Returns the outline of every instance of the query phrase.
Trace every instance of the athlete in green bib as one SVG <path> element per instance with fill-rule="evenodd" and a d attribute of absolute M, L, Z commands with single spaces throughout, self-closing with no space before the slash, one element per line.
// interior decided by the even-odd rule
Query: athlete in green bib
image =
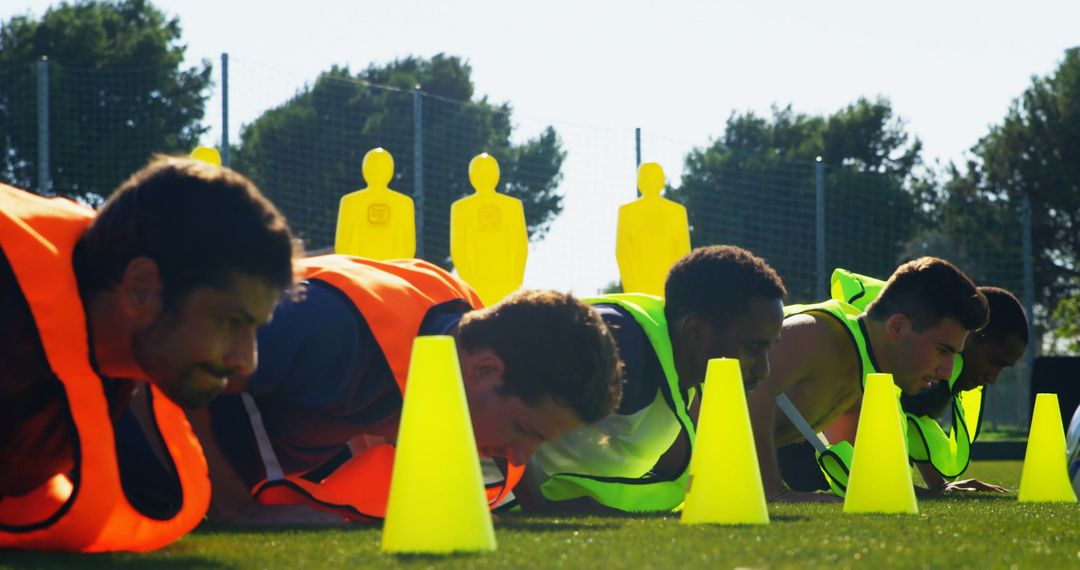
<path fill-rule="evenodd" d="M 981 328 L 987 320 L 987 302 L 968 277 L 953 265 L 939 258 L 925 257 L 901 265 L 882 287 L 877 298 L 862 311 L 847 302 L 833 300 L 823 303 L 787 308 L 781 342 L 769 353 L 773 371 L 750 395 L 748 400 L 766 496 L 773 501 L 824 500 L 822 495 L 793 491 L 783 482 L 776 448 L 804 440 L 824 431 L 829 442 L 852 441 L 866 375 L 872 372 L 891 372 L 898 390 L 915 395 L 952 376 L 955 356 L 963 347 L 969 333 Z M 792 421 L 789 417 L 802 418 L 802 425 Z"/>
<path fill-rule="evenodd" d="M 664 298 L 632 293 L 601 296 L 585 300 L 598 311 L 615 337 L 624 366 L 624 396 L 617 412 L 599 422 L 542 445 L 533 457 L 525 479 L 516 492 L 524 509 L 572 512 L 648 512 L 669 511 L 681 505 L 685 494 L 689 461 L 694 438 L 695 394 L 703 381 L 708 359 L 721 357 L 738 358 L 748 387 L 768 376 L 768 349 L 779 340 L 785 290 L 779 277 L 763 260 L 742 249 L 730 246 L 713 246 L 696 249 L 673 265 L 666 282 Z"/>
<path fill-rule="evenodd" d="M 969 466 L 971 445 L 978 435 L 986 386 L 995 383 L 1002 369 L 1015 365 L 1022 358 L 1028 343 L 1028 321 L 1021 303 L 1009 291 L 995 287 L 978 287 L 979 291 L 987 298 L 990 318 L 986 325 L 969 338 L 956 362 L 951 378 L 920 394 L 901 396 L 901 403 L 906 416 L 909 456 L 915 461 L 930 491 L 1005 491 L 1001 487 L 972 479 L 954 482 Z M 863 310 L 878 294 L 885 282 L 837 268 L 831 278 L 831 291 L 833 298 L 845 301 Z M 936 420 L 946 415 L 951 419 L 947 433 Z"/>

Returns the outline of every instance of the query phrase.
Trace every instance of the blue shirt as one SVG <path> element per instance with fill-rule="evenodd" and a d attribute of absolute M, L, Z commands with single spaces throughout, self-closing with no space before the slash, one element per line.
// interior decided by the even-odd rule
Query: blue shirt
<path fill-rule="evenodd" d="M 249 392 L 254 399 L 278 460 L 286 474 L 302 473 L 320 466 L 342 452 L 350 439 L 365 432 L 365 428 L 391 419 L 400 413 L 402 398 L 388 363 L 363 315 L 343 292 L 321 281 L 311 280 L 303 300 L 280 302 L 270 323 L 258 331 L 259 366 L 250 379 Z M 221 396 L 211 404 L 214 433 L 219 446 L 250 485 L 266 477 L 248 416 L 239 396 Z M 420 327 L 418 335 L 450 334 L 469 307 L 463 300 L 432 306 Z"/>

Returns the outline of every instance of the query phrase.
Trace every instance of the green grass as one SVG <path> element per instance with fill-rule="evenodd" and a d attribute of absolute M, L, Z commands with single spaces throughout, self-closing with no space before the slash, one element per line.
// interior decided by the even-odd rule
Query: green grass
<path fill-rule="evenodd" d="M 504 515 L 495 522 L 499 551 L 487 555 L 429 556 L 390 556 L 379 553 L 380 528 L 356 525 L 340 529 L 241 530 L 207 525 L 162 551 L 145 554 L 65 555 L 13 552 L 0 552 L 0 567 L 65 568 L 90 566 L 172 568 L 367 568 L 398 567 L 421 568 L 675 568 L 686 567 L 823 568 L 838 569 L 848 567 L 881 568 L 931 567 L 940 568 L 1080 568 L 1080 505 L 1019 504 L 1014 494 L 1006 496 L 979 495 L 921 501 L 918 516 L 843 515 L 840 504 L 771 505 L 771 525 L 756 527 L 682 526 L 675 516 L 556 518 Z M 968 475 L 1016 489 L 1020 474 L 1020 462 L 984 462 L 975 464 Z"/>

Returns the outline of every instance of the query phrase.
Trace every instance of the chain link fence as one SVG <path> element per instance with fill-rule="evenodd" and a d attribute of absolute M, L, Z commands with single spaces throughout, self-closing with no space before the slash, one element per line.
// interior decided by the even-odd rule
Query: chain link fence
<path fill-rule="evenodd" d="M 459 99 L 430 94 L 423 85 L 384 86 L 358 81 L 345 70 L 334 70 L 310 82 L 259 64 L 223 60 L 225 74 L 205 108 L 210 115 L 223 108 L 221 121 L 196 121 L 197 128 L 172 129 L 159 123 L 171 96 L 147 90 L 160 68 L 113 71 L 78 71 L 47 63 L 0 70 L 0 83 L 21 96 L 0 100 L 0 132 L 4 135 L 0 180 L 46 194 L 61 193 L 94 205 L 157 152 L 186 152 L 199 143 L 222 147 L 226 162 L 255 181 L 284 213 L 310 252 L 332 249 L 340 197 L 365 186 L 361 169 L 364 153 L 377 146 L 389 150 L 396 162 L 391 188 L 415 198 L 418 256 L 449 267 L 449 210 L 453 201 L 471 193 L 467 166 L 474 155 L 487 151 L 501 162 L 500 191 L 523 200 L 531 242 L 525 286 L 569 289 L 583 295 L 619 287 L 614 253 L 618 206 L 636 198 L 636 165 L 640 160 L 660 162 L 668 175 L 668 196 L 688 206 L 694 247 L 720 242 L 742 246 L 765 258 L 782 276 L 795 303 L 822 299 L 828 276 L 834 266 L 885 278 L 900 262 L 922 255 L 936 255 L 953 261 L 979 283 L 1003 286 L 1026 300 L 1021 209 L 1015 204 L 987 204 L 976 222 L 999 242 L 988 248 L 978 239 L 934 229 L 943 219 L 919 204 L 912 191 L 888 176 L 814 162 L 735 160 L 710 165 L 705 145 L 635 130 L 602 128 L 513 115 L 512 108 L 462 93 Z M 989 392 L 986 428 L 1026 426 L 1030 360 L 1008 371 Z"/>

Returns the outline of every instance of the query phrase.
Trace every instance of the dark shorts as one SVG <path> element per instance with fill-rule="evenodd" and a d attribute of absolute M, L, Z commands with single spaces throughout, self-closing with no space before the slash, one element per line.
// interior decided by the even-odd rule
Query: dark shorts
<path fill-rule="evenodd" d="M 777 452 L 780 471 L 784 481 L 793 491 L 803 491 L 830 490 L 829 486 L 817 463 L 815 449 L 809 442 L 802 441 L 778 448 Z"/>

